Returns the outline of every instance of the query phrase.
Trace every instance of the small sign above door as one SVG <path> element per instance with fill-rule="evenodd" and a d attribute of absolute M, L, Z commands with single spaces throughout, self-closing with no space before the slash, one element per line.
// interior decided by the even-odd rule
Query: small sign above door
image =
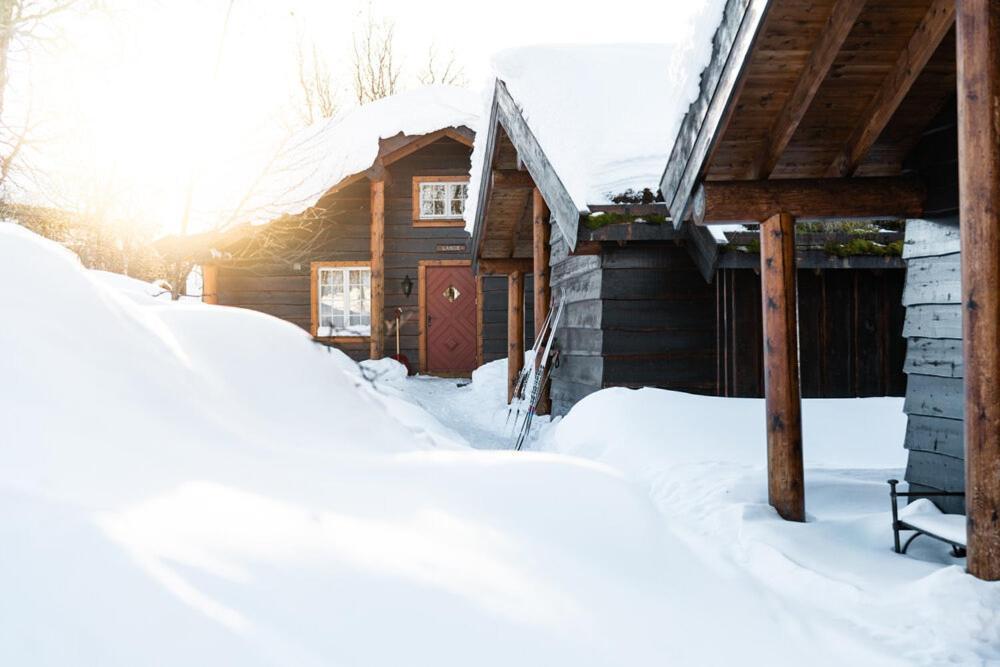
<path fill-rule="evenodd" d="M 466 244 L 438 244 L 436 247 L 436 252 L 458 253 L 466 251 Z"/>

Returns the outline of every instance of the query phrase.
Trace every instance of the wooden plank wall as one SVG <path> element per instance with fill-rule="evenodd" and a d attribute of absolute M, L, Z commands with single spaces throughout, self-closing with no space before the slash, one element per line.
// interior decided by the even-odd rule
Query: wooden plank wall
<path fill-rule="evenodd" d="M 385 246 L 385 286 L 384 321 L 393 321 L 397 306 L 404 310 L 400 340 L 402 352 L 416 365 L 418 357 L 418 261 L 424 259 L 469 259 L 469 235 L 463 227 L 440 228 L 414 227 L 412 223 L 412 176 L 465 175 L 469 169 L 470 148 L 450 139 L 442 139 L 389 166 L 386 189 Z M 370 261 L 370 182 L 363 180 L 340 191 L 322 203 L 327 209 L 324 234 L 312 257 L 302 260 L 298 269 L 291 264 L 259 262 L 251 266 L 219 266 L 219 304 L 250 308 L 285 319 L 307 330 L 310 324 L 309 261 Z M 369 358 L 368 342 L 367 338 L 349 343 L 339 342 L 335 345 L 357 361 Z M 385 354 L 395 353 L 395 334 L 387 329 Z M 407 274 L 414 283 L 410 297 L 403 296 L 402 281 Z M 438 245 L 463 246 L 464 252 L 438 252 Z"/>
<path fill-rule="evenodd" d="M 653 386 L 694 393 L 716 394 L 715 303 L 715 287 L 705 281 L 683 244 L 668 242 L 642 244 L 620 247 L 613 244 L 606 246 L 601 256 L 602 272 L 604 386 Z"/>
<path fill-rule="evenodd" d="M 452 259 L 469 259 L 469 235 L 463 227 L 413 227 L 412 176 L 456 176 L 469 174 L 471 149 L 448 138 L 434 143 L 389 166 L 386 190 L 385 241 L 385 320 L 392 320 L 397 307 L 403 308 L 405 320 L 401 327 L 401 349 L 415 369 L 419 359 L 418 340 L 419 332 L 417 270 L 419 260 Z M 407 274 L 415 284 L 409 298 L 403 296 L 401 284 Z M 438 245 L 463 245 L 466 252 L 437 252 Z M 386 335 L 386 354 L 395 353 L 395 335 Z"/>
<path fill-rule="evenodd" d="M 600 388 L 615 386 L 631 387 L 652 386 L 699 393 L 715 393 L 715 288 L 704 281 L 683 245 L 675 243 L 627 245 L 605 244 L 600 255 L 569 256 L 562 238 L 552 240 L 552 290 L 556 298 L 566 298 L 566 308 L 557 338 L 561 364 L 552 373 L 552 414 L 563 415 L 579 400 Z"/>
<path fill-rule="evenodd" d="M 551 238 L 550 273 L 550 285 L 554 300 L 564 299 L 564 309 L 554 345 L 560 352 L 560 364 L 551 371 L 551 415 L 556 416 L 564 415 L 574 404 L 587 395 L 603 387 L 603 347 L 601 285 L 602 275 L 599 256 L 570 256 L 562 235 L 553 233 Z"/>
<path fill-rule="evenodd" d="M 905 478 L 914 489 L 964 491 L 963 376 L 960 270 L 959 266 L 957 101 L 947 104 L 925 131 L 905 163 L 906 168 L 919 173 L 927 187 L 928 194 L 925 206 L 925 220 L 908 222 L 904 250 L 909 272 L 903 298 L 906 309 L 905 334 L 909 340 L 905 368 L 909 381 L 905 407 L 908 417 L 905 445 L 908 450 L 908 464 Z M 934 499 L 947 512 L 965 512 L 963 499 Z"/>
<path fill-rule="evenodd" d="M 248 308 L 282 318 L 308 331 L 310 326 L 310 266 L 307 258 L 299 263 L 298 269 L 294 264 L 262 261 L 249 266 L 220 265 L 218 272 L 219 304 Z M 315 260 L 367 262 L 370 258 L 370 194 L 368 180 L 350 186 L 341 191 L 331 201 L 323 203 L 328 207 L 329 226 L 316 252 Z M 353 358 L 359 360 L 368 358 L 368 339 L 364 338 L 353 344 L 337 345 Z"/>
<path fill-rule="evenodd" d="M 483 276 L 483 364 L 507 357 L 507 277 L 499 275 Z M 525 303 L 524 307 L 525 319 L 525 350 L 530 349 L 534 342 L 533 287 L 532 275 L 525 275 Z"/>
<path fill-rule="evenodd" d="M 959 234 L 957 225 L 927 220 L 908 221 L 904 255 L 908 264 L 908 276 L 902 300 L 907 310 L 904 332 L 908 339 L 908 350 L 905 365 L 909 380 L 904 409 L 908 416 L 905 446 L 908 451 L 908 463 L 905 478 L 915 490 L 964 491 L 963 409 L 963 376 Z M 934 499 L 944 511 L 960 513 L 964 511 L 964 500 L 960 499 Z"/>
<path fill-rule="evenodd" d="M 903 372 L 906 344 L 902 336 L 904 312 L 901 301 L 905 271 L 901 270 L 821 270 L 802 269 L 797 274 L 798 294 L 801 390 L 804 398 L 828 397 L 903 396 L 907 379 Z M 751 270 L 727 269 L 719 271 L 717 280 L 719 336 L 718 345 L 719 393 L 726 396 L 763 397 L 761 301 L 759 277 Z"/>

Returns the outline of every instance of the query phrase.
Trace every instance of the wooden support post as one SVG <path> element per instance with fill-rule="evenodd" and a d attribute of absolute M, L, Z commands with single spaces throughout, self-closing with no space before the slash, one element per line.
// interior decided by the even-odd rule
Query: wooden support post
<path fill-rule="evenodd" d="M 508 325 L 508 404 L 513 400 L 514 388 L 518 374 L 524 363 L 524 315 L 523 311 L 524 295 L 524 281 L 522 272 L 516 271 L 508 274 L 508 311 L 507 315 Z"/>
<path fill-rule="evenodd" d="M 384 353 L 384 238 L 385 216 L 385 180 L 377 180 L 370 183 L 371 199 L 371 219 L 370 242 L 371 261 L 370 266 L 370 296 L 371 316 L 370 359 L 380 359 Z"/>
<path fill-rule="evenodd" d="M 549 210 L 539 190 L 535 188 L 533 192 L 533 297 L 535 337 L 540 335 L 543 323 L 549 312 L 550 298 L 549 272 L 550 268 L 550 242 Z M 548 385 L 543 388 L 537 404 L 536 414 L 549 414 L 550 408 Z M 536 370 L 541 362 L 540 353 L 534 360 Z"/>
<path fill-rule="evenodd" d="M 202 264 L 202 302 L 209 304 L 218 304 L 218 266 L 213 264 Z"/>
<path fill-rule="evenodd" d="M 981 579 L 1000 580 L 1000 129 L 996 120 L 1000 117 L 1000 5 L 994 0 L 959 0 L 957 16 L 959 168 L 965 381 L 965 451 L 968 573 Z"/>
<path fill-rule="evenodd" d="M 781 212 L 762 223 L 760 232 L 767 445 L 769 502 L 785 520 L 805 521 L 804 480 L 801 427 L 801 403 L 799 386 L 794 245 L 794 217 Z"/>

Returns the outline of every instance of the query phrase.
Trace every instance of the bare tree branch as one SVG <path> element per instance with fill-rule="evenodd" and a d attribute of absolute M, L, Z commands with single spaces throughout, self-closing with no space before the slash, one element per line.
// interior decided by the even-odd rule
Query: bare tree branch
<path fill-rule="evenodd" d="M 353 36 L 354 58 L 354 86 L 356 99 L 359 105 L 389 96 L 397 92 L 401 66 L 396 62 L 394 39 L 395 25 L 392 20 L 384 18 L 377 22 L 369 8 L 360 30 L 356 29 Z"/>
<path fill-rule="evenodd" d="M 441 57 L 435 44 L 430 44 L 423 70 L 418 74 L 418 78 L 424 85 L 439 84 L 462 86 L 467 85 L 468 81 L 463 67 L 458 63 L 454 50 L 450 50 L 446 57 Z"/>

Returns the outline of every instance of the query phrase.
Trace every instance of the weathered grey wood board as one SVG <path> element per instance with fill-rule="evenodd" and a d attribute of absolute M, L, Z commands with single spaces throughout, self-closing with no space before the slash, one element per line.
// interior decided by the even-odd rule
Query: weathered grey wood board
<path fill-rule="evenodd" d="M 961 304 L 961 275 L 960 256 L 957 252 L 942 256 L 915 258 L 908 261 L 907 272 L 907 282 L 903 297 L 903 304 L 907 306 L 923 304 Z"/>
<path fill-rule="evenodd" d="M 907 311 L 904 335 L 908 338 L 907 355 L 904 369 L 909 377 L 904 410 L 909 415 L 904 445 L 908 451 L 908 464 L 905 478 L 914 490 L 962 491 L 964 487 L 964 445 L 963 428 L 964 406 L 961 306 L 961 270 L 958 226 L 953 223 L 911 219 L 907 224 L 904 251 L 908 266 L 907 280 L 903 298 Z M 964 503 L 963 499 L 934 498 L 934 502 L 946 512 L 962 512 Z"/>

